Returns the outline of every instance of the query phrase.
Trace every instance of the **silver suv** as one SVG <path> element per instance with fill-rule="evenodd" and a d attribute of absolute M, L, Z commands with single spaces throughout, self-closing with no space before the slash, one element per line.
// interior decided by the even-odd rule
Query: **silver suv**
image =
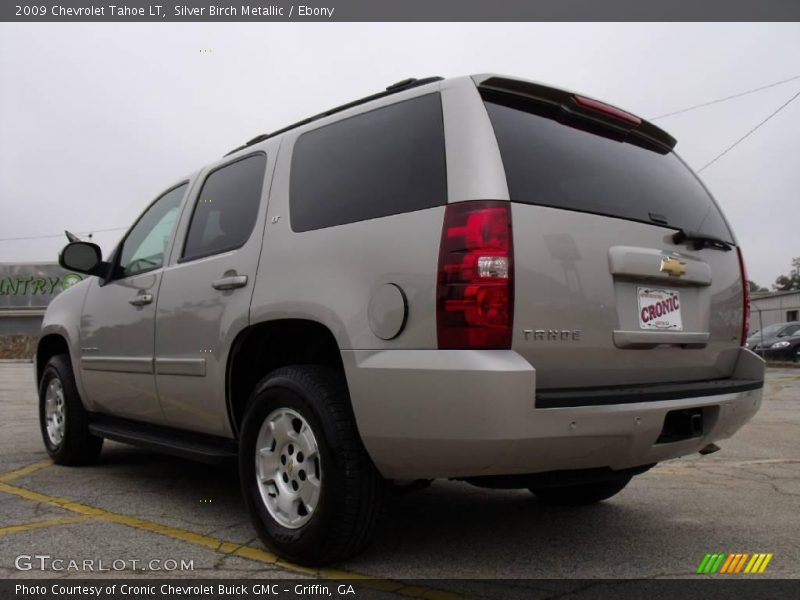
<path fill-rule="evenodd" d="M 47 450 L 59 465 L 95 461 L 106 438 L 207 461 L 238 460 L 242 490 L 256 527 L 267 546 L 296 563 L 319 564 L 350 556 L 366 546 L 389 487 L 446 477 L 486 487 L 530 489 L 542 503 L 583 504 L 609 499 L 638 474 L 666 459 L 718 449 L 712 442 L 729 437 L 754 415 L 761 403 L 765 363 L 743 345 L 748 329 L 748 288 L 741 254 L 728 224 L 706 188 L 672 150 L 676 141 L 655 125 L 601 101 L 520 79 L 483 75 L 402 81 L 370 97 L 334 109 L 250 142 L 171 186 L 146 209 L 105 262 L 93 243 L 70 242 L 59 257 L 62 266 L 92 276 L 58 296 L 47 311 L 36 358 L 42 433 Z"/>

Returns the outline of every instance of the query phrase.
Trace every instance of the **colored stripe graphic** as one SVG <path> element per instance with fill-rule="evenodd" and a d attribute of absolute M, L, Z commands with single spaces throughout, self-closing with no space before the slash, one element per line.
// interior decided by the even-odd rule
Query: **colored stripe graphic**
<path fill-rule="evenodd" d="M 707 553 L 706 553 L 703 559 L 698 567 L 696 571 L 696 573 L 700 574 L 705 572 L 704 570 L 711 557 L 711 554 Z"/>
<path fill-rule="evenodd" d="M 725 569 L 720 572 L 728 574 L 733 573 L 741 557 L 741 553 L 731 553 L 730 555 L 731 559 L 726 569 Z"/>
<path fill-rule="evenodd" d="M 754 553 L 750 561 L 747 566 L 744 570 L 744 573 L 758 573 L 761 566 L 768 555 L 767 553 Z"/>
<path fill-rule="evenodd" d="M 767 553 L 765 557 L 763 562 L 762 562 L 758 571 L 758 573 L 763 573 L 771 560 L 773 556 L 773 554 L 771 553 Z"/>
<path fill-rule="evenodd" d="M 714 554 L 706 567 L 706 573 L 716 573 L 722 565 L 722 561 L 724 560 L 725 556 L 725 552 L 720 552 Z"/>
<path fill-rule="evenodd" d="M 745 562 L 749 556 L 749 553 L 743 553 L 738 563 L 737 562 L 735 573 L 739 573 L 742 569 L 744 565 Z"/>
<path fill-rule="evenodd" d="M 763 573 L 774 555 L 771 553 L 750 553 L 746 552 L 730 553 L 714 552 L 716 553 L 706 553 L 696 570 L 696 574 L 737 574 L 741 573 L 750 574 Z"/>
<path fill-rule="evenodd" d="M 724 563 L 720 571 L 720 573 L 727 573 L 730 566 L 733 561 L 735 555 L 733 554 L 729 554 L 727 559 Z"/>
<path fill-rule="evenodd" d="M 710 555 L 707 554 L 702 563 L 698 571 L 705 574 L 711 574 L 716 573 L 719 568 L 721 563 L 725 556 L 725 553 L 714 553 Z"/>
<path fill-rule="evenodd" d="M 744 573 L 751 573 L 752 569 L 763 559 L 763 554 L 755 553 L 750 560 L 745 568 Z"/>
<path fill-rule="evenodd" d="M 719 553 L 718 557 L 716 561 L 711 570 L 712 574 L 717 572 L 722 565 L 723 561 L 726 557 L 726 553 Z"/>
<path fill-rule="evenodd" d="M 713 553 L 704 568 L 703 573 L 707 574 L 711 572 L 711 570 L 716 562 L 718 557 L 718 553 Z"/>

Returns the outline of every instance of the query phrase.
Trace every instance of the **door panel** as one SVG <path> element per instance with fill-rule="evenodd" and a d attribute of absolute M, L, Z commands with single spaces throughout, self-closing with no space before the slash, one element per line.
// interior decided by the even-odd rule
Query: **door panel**
<path fill-rule="evenodd" d="M 214 289 L 211 283 L 227 271 L 235 269 L 239 274 L 247 274 L 251 282 L 255 274 L 259 248 L 254 244 L 233 252 L 170 268 L 165 271 L 158 306 L 156 346 L 156 374 L 159 395 L 167 424 L 184 429 L 219 435 L 231 435 L 225 399 L 225 380 L 228 351 L 238 333 L 247 326 L 253 287 L 250 283 L 242 288 L 224 291 Z"/>
<path fill-rule="evenodd" d="M 130 304 L 131 300 L 146 294 L 156 294 L 161 276 L 161 272 L 151 272 L 117 281 L 101 286 L 99 279 L 94 279 L 88 292 L 81 321 L 81 363 L 83 387 L 88 400 L 96 411 L 128 418 L 150 422 L 161 422 L 162 416 L 155 388 L 153 362 L 155 302 L 137 306 Z"/>
<path fill-rule="evenodd" d="M 81 322 L 81 365 L 84 390 L 93 409 L 107 414 L 154 423 L 163 422 L 163 416 L 155 387 L 154 360 L 156 300 L 162 276 L 161 267 L 169 251 L 180 205 L 188 186 L 185 182 L 163 194 L 147 208 L 122 241 L 115 255 L 111 282 L 104 283 L 95 277 L 85 299 Z"/>
<path fill-rule="evenodd" d="M 269 180 L 266 155 L 260 153 L 222 166 L 209 173 L 193 201 L 195 209 L 182 227 L 186 243 L 179 253 L 183 257 L 165 270 L 157 305 L 155 367 L 158 392 L 166 423 L 174 427 L 222 436 L 232 436 L 226 401 L 226 370 L 229 350 L 237 334 L 248 326 L 250 305 L 262 242 L 268 187 L 263 182 Z"/>

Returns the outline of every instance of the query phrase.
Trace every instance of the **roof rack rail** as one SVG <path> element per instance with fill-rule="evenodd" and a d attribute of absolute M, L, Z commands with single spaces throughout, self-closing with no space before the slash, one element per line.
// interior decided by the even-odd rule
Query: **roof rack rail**
<path fill-rule="evenodd" d="M 227 156 L 253 145 L 291 130 L 328 116 L 405 90 L 443 80 L 443 78 L 438 76 L 433 76 L 419 79 L 415 78 L 411 78 L 400 81 L 389 86 L 383 91 L 348 103 L 307 118 L 288 126 L 270 133 L 258 135 L 244 144 L 236 148 L 225 154 Z"/>

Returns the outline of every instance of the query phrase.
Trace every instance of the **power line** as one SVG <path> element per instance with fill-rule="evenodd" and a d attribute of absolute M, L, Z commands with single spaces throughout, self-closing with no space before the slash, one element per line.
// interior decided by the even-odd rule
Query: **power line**
<path fill-rule="evenodd" d="M 711 105 L 719 103 L 767 89 L 789 82 L 800 79 L 800 75 L 798 75 L 793 77 L 776 82 L 729 96 L 715 100 L 699 104 L 651 118 L 648 120 L 652 121 L 668 117 Z"/>
<path fill-rule="evenodd" d="M 714 163 L 740 143 L 743 141 L 776 115 L 793 101 L 800 96 L 800 90 L 797 93 L 784 103 L 777 109 L 735 142 L 696 172 L 700 173 L 701 172 Z"/>
<path fill-rule="evenodd" d="M 66 234 L 62 233 L 54 234 L 8 238 L 0 238 L 0 242 L 13 241 L 33 240 L 40 239 L 63 237 Z M 113 228 L 98 229 L 76 232 L 79 234 L 90 234 L 115 231 L 126 229 L 128 227 L 117 227 Z"/>

